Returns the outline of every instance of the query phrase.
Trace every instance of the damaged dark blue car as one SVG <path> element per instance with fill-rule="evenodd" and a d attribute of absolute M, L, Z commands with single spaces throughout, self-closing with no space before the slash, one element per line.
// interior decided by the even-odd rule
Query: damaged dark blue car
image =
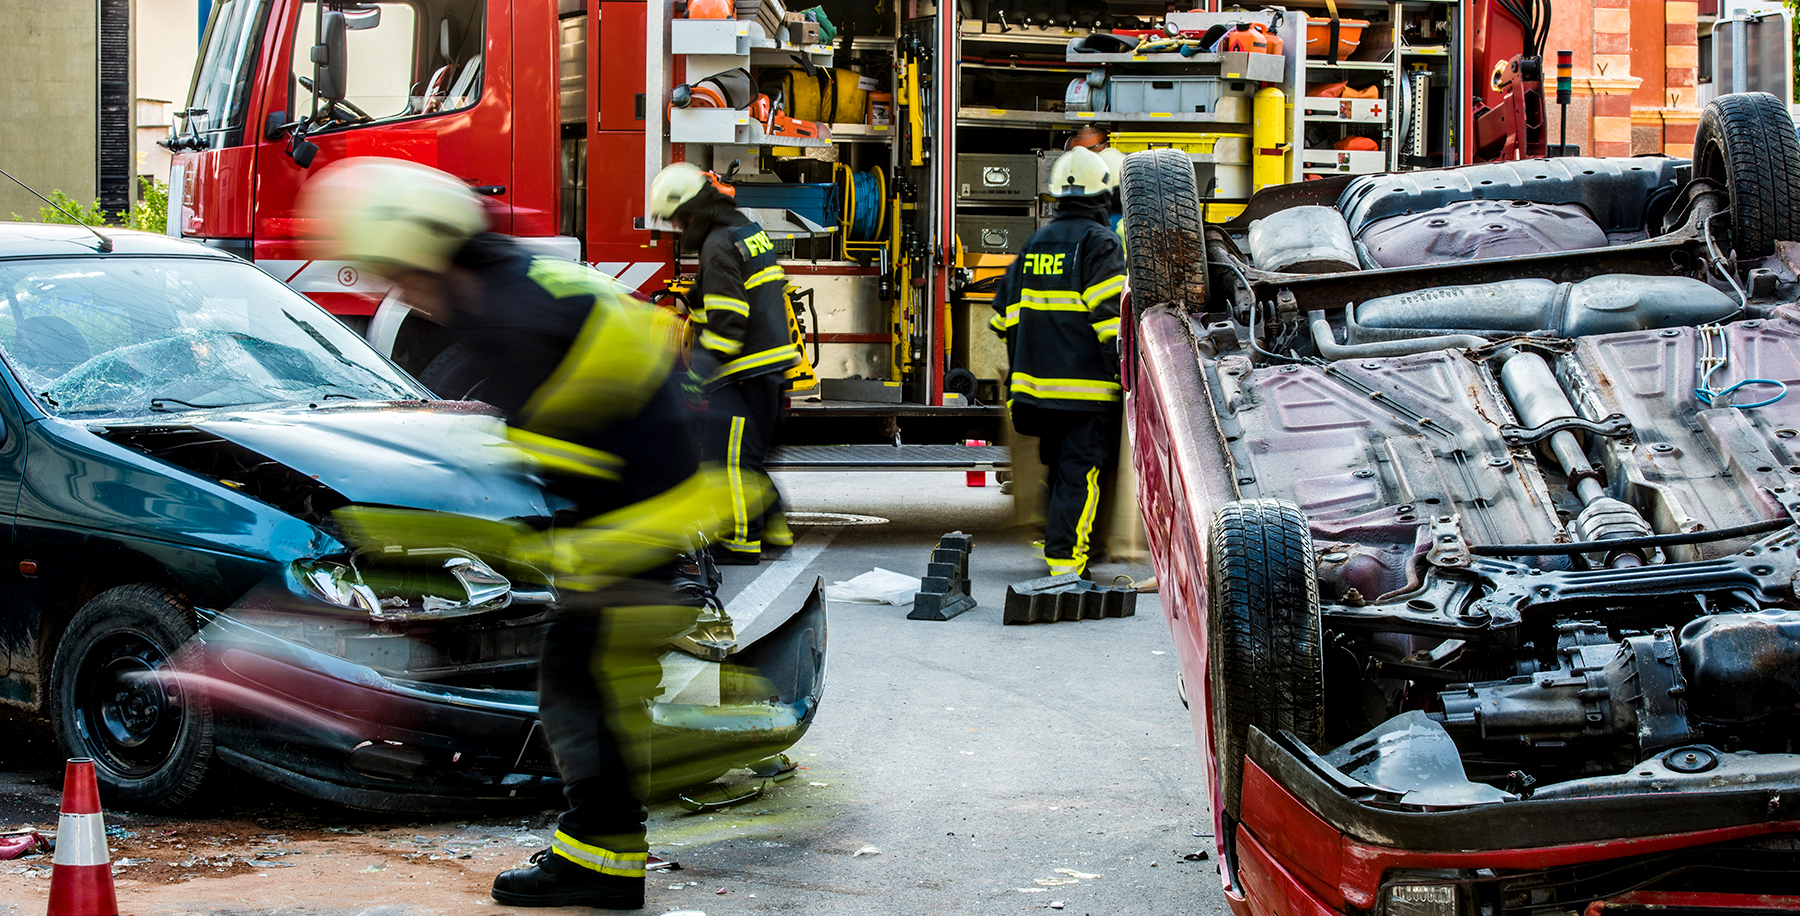
<path fill-rule="evenodd" d="M 106 244 L 79 227 L 0 225 L 0 504 L 12 533 L 0 574 L 0 702 L 49 717 L 66 754 L 94 758 L 102 789 L 115 805 L 166 810 L 194 798 L 224 763 L 318 798 L 378 810 L 468 810 L 552 795 L 559 787 L 535 715 L 535 637 L 555 601 L 555 584 L 539 571 L 456 547 L 357 553 L 340 540 L 331 513 L 350 504 L 418 508 L 549 526 L 557 505 L 501 446 L 501 421 L 481 404 L 441 401 L 327 313 L 247 263 L 196 244 L 136 233 L 109 233 Z M 804 606 L 717 666 L 720 685 L 712 715 L 665 697 L 655 711 L 657 768 L 697 782 L 771 757 L 805 734 L 822 693 L 825 634 L 818 593 Z"/>

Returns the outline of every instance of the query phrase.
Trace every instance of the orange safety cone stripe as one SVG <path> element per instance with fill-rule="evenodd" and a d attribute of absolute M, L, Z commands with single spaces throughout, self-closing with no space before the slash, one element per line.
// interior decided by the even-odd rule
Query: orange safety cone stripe
<path fill-rule="evenodd" d="M 48 916 L 119 916 L 93 760 L 88 758 L 75 758 L 67 762 L 48 906 Z"/>

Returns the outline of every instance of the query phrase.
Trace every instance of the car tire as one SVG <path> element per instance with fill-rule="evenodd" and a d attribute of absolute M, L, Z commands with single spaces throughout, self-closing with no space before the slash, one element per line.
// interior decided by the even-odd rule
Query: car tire
<path fill-rule="evenodd" d="M 1786 106 L 1773 94 L 1757 92 L 1718 96 L 1704 108 L 1696 133 L 1694 150 L 1695 176 L 1713 180 L 1728 188 L 1732 245 L 1740 259 L 1759 259 L 1774 254 L 1777 240 L 1800 241 L 1800 138 Z"/>
<path fill-rule="evenodd" d="M 205 692 L 153 676 L 174 667 L 174 660 L 195 633 L 194 612 L 180 597 L 160 586 L 141 584 L 112 588 L 93 598 L 74 615 L 56 649 L 51 672 L 50 703 L 59 744 L 67 756 L 93 758 L 101 794 L 112 804 L 138 810 L 173 811 L 198 795 L 215 765 L 212 709 Z"/>
<path fill-rule="evenodd" d="M 1251 726 L 1271 735 L 1285 729 L 1310 746 L 1320 742 L 1324 732 L 1322 640 L 1314 548 L 1308 524 L 1298 506 L 1285 500 L 1260 499 L 1232 502 L 1219 509 L 1212 520 L 1208 630 L 1210 683 L 1217 775 L 1225 815 L 1239 817 L 1244 753 Z"/>
<path fill-rule="evenodd" d="M 478 400 L 488 378 L 486 370 L 478 362 L 472 346 L 465 341 L 456 341 L 440 352 L 419 375 L 419 381 L 444 400 Z"/>
<path fill-rule="evenodd" d="M 1208 296 L 1208 273 L 1202 197 L 1191 160 L 1185 152 L 1172 149 L 1156 149 L 1129 154 L 1122 168 L 1121 191 L 1127 262 L 1134 311 L 1139 314 L 1153 305 L 1168 304 L 1203 306 Z"/>

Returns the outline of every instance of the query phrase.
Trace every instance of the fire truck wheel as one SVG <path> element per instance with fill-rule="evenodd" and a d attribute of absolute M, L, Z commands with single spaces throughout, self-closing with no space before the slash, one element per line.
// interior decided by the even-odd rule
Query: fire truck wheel
<path fill-rule="evenodd" d="M 1156 149 L 1129 154 L 1122 169 L 1121 186 L 1127 263 L 1134 314 L 1141 314 L 1157 304 L 1185 304 L 1198 308 L 1207 301 L 1208 275 L 1201 194 L 1191 160 L 1183 150 Z"/>
<path fill-rule="evenodd" d="M 1740 259 L 1759 259 L 1774 254 L 1777 240 L 1800 241 L 1800 139 L 1787 107 L 1769 93 L 1741 93 L 1719 96 L 1705 107 L 1697 130 L 1693 155 L 1696 176 L 1714 180 L 1729 189 L 1731 245 Z"/>
<path fill-rule="evenodd" d="M 479 367 L 471 347 L 465 342 L 460 341 L 450 345 L 437 355 L 418 376 L 420 382 L 441 398 L 448 400 L 477 400 L 487 380 L 486 373 Z"/>
<path fill-rule="evenodd" d="M 67 756 L 93 758 L 99 787 L 110 803 L 137 810 L 174 811 L 199 793 L 214 763 L 213 715 L 206 693 L 170 676 L 176 669 L 175 661 L 195 631 L 193 611 L 182 599 L 158 585 L 138 584 L 112 588 L 94 597 L 72 617 L 56 649 L 51 672 L 50 707 L 59 744 Z"/>
<path fill-rule="evenodd" d="M 1207 630 L 1213 726 L 1219 788 L 1227 817 L 1240 817 L 1243 759 L 1251 726 L 1271 736 L 1284 728 L 1312 747 L 1320 742 L 1324 733 L 1322 635 L 1313 541 L 1305 517 L 1297 505 L 1277 498 L 1229 502 L 1214 515 L 1211 531 L 1211 576 Z"/>

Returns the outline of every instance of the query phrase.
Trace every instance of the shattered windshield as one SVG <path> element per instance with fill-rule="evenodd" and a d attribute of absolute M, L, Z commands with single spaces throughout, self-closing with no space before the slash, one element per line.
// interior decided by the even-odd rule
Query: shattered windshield
<path fill-rule="evenodd" d="M 113 257 L 0 262 L 0 347 L 22 382 L 47 412 L 59 416 L 138 416 L 158 412 L 301 401 L 419 398 L 424 392 L 329 314 L 252 266 L 240 262 L 197 258 L 127 258 Z"/>

